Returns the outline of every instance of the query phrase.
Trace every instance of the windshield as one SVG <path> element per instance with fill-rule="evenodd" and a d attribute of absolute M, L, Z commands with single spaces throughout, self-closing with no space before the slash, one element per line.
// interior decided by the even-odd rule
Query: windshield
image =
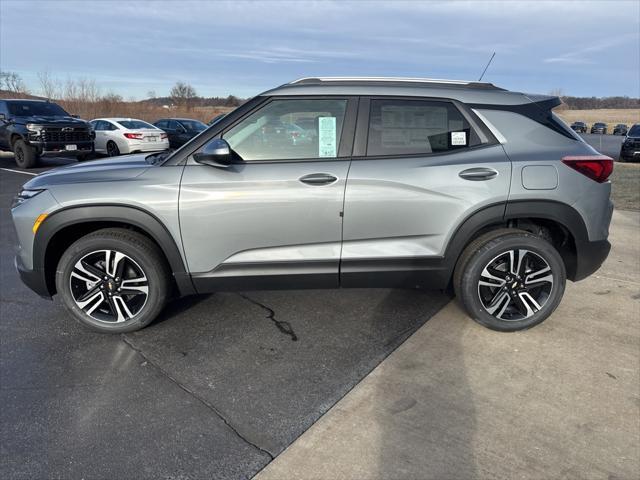
<path fill-rule="evenodd" d="M 203 131 L 207 129 L 208 127 L 207 125 L 199 121 L 195 120 L 180 120 L 179 123 L 183 125 L 188 131 Z"/>
<path fill-rule="evenodd" d="M 117 122 L 126 129 L 133 129 L 131 130 L 140 129 L 157 129 L 156 127 L 150 124 L 140 120 L 122 120 Z"/>
<path fill-rule="evenodd" d="M 603 127 L 606 125 L 603 123 L 597 122 L 599 123 L 595 123 L 594 126 L 599 127 Z"/>
<path fill-rule="evenodd" d="M 640 124 L 636 124 L 629 130 L 628 135 L 628 136 L 633 137 L 640 137 Z"/>
<path fill-rule="evenodd" d="M 58 105 L 54 103 L 33 101 L 11 101 L 6 103 L 10 114 L 18 116 L 69 116 L 69 114 Z"/>

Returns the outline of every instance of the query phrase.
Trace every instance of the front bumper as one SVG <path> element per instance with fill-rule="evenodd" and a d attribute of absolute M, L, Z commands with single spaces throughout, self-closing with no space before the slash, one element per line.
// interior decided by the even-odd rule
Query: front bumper
<path fill-rule="evenodd" d="M 29 269 L 25 267 L 20 256 L 16 256 L 14 260 L 14 264 L 22 282 L 28 287 L 40 296 L 47 299 L 51 299 L 51 294 L 48 288 L 45 275 L 43 271 Z"/>
<path fill-rule="evenodd" d="M 73 143 L 69 142 L 65 143 L 51 142 L 29 142 L 34 146 L 35 146 L 40 156 L 70 156 L 74 157 L 79 155 L 83 155 L 92 153 L 94 149 L 94 141 L 79 141 Z M 67 150 L 67 145 L 75 145 L 77 150 Z"/>

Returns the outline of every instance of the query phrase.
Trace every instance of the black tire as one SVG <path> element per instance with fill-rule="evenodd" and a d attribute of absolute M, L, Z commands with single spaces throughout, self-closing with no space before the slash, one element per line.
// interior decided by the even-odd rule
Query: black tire
<path fill-rule="evenodd" d="M 169 289 L 170 273 L 164 256 L 155 243 L 143 235 L 126 229 L 111 228 L 99 230 L 81 238 L 71 245 L 63 254 L 58 264 L 56 274 L 56 286 L 65 306 L 80 323 L 95 331 L 110 333 L 130 332 L 143 328 L 155 319 L 165 305 Z M 86 293 L 82 289 L 83 277 L 93 280 L 98 277 L 89 272 L 100 273 L 100 262 L 94 263 L 91 258 L 101 258 L 101 251 L 110 251 L 126 256 L 118 262 L 113 262 L 114 274 L 106 281 L 98 281 L 93 285 L 85 284 Z M 96 300 L 87 306 L 82 305 L 82 294 L 91 296 L 90 290 L 100 295 Z M 125 264 L 120 274 L 122 278 L 118 284 L 116 265 Z M 146 298 L 139 298 L 145 293 L 135 293 L 134 289 L 138 289 L 147 287 Z M 135 277 L 140 278 L 141 273 L 147 281 L 141 282 L 124 279 Z M 77 263 L 87 258 L 81 265 L 88 270 L 83 272 L 77 268 Z M 125 313 L 121 322 L 116 322 L 116 313 Z M 124 285 L 127 281 L 137 286 Z M 134 293 L 128 296 L 125 291 Z"/>
<path fill-rule="evenodd" d="M 499 229 L 485 234 L 470 243 L 460 256 L 455 269 L 453 283 L 456 296 L 468 314 L 478 323 L 493 330 L 511 332 L 530 328 L 540 323 L 550 316 L 557 307 L 563 297 L 566 280 L 566 272 L 564 263 L 555 247 L 542 238 L 526 231 L 514 229 Z M 496 262 L 507 261 L 510 251 L 514 252 L 512 260 L 516 261 L 516 257 L 522 256 L 522 266 L 512 278 L 510 272 L 495 270 Z M 495 288 L 480 283 L 485 268 L 500 277 Z M 483 301 L 489 303 L 487 298 L 498 300 L 500 296 L 505 299 L 491 304 L 501 311 L 491 315 Z M 551 269 L 543 278 L 533 275 L 533 271 L 527 269 L 532 265 L 537 265 L 538 271 L 542 273 L 545 265 Z M 531 280 L 529 286 L 524 284 Z M 486 299 L 480 298 L 488 294 Z"/>
<path fill-rule="evenodd" d="M 111 140 L 109 141 L 108 141 L 106 146 L 107 154 L 110 157 L 119 156 L 120 154 L 119 148 L 115 142 Z"/>
<path fill-rule="evenodd" d="M 14 158 L 16 165 L 20 168 L 26 169 L 33 168 L 37 163 L 38 157 L 35 148 L 28 145 L 24 140 L 20 139 L 15 141 L 13 145 Z"/>

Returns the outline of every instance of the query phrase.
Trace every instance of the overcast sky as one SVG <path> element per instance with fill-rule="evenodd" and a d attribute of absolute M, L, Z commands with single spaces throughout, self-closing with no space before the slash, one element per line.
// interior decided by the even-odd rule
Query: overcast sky
<path fill-rule="evenodd" d="M 144 98 L 150 89 L 163 97 L 178 79 L 192 84 L 201 96 L 228 95 L 251 96 L 269 88 L 304 76 L 411 76 L 460 79 L 477 79 L 493 51 L 498 52 L 484 79 L 513 90 L 544 93 L 560 88 L 565 94 L 583 96 L 640 95 L 640 1 L 446 1 L 259 2 L 163 1 L 104 0 L 100 1 L 0 0 L 0 69 L 19 72 L 33 92 L 39 91 L 37 72 L 48 70 L 60 79 L 85 77 L 96 80 L 104 93 L 109 90 L 127 97 Z"/>

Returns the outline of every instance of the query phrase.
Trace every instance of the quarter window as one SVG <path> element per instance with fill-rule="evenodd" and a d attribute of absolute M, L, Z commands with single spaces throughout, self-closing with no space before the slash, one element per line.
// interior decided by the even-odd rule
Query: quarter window
<path fill-rule="evenodd" d="M 334 158 L 338 156 L 338 151 L 347 103 L 345 99 L 288 99 L 286 100 L 275 100 L 244 119 L 224 134 L 224 138 L 235 152 L 245 161 L 263 160 Z"/>
<path fill-rule="evenodd" d="M 383 155 L 398 155 L 427 154 L 443 152 L 466 148 L 479 143 L 472 133 L 469 123 L 457 108 L 451 102 L 410 100 L 371 100 L 370 117 L 367 147 L 367 155 L 372 156 Z"/>

